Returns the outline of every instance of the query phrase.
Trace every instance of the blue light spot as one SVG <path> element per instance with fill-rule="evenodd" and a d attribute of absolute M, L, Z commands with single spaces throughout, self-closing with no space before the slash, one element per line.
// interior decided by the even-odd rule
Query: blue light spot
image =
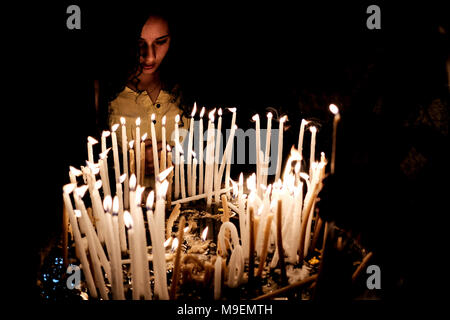
<path fill-rule="evenodd" d="M 54 279 L 52 280 L 54 283 L 58 283 L 60 281 L 58 279 Z"/>

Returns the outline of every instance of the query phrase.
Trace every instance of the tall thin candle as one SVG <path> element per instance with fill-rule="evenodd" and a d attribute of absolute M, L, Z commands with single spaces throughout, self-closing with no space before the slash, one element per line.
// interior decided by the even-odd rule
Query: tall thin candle
<path fill-rule="evenodd" d="M 175 157 L 175 171 L 174 175 L 175 177 L 174 198 L 178 200 L 180 193 L 180 167 L 179 169 L 180 160 L 179 153 L 180 151 L 178 147 L 179 141 L 179 132 L 178 125 L 179 127 L 180 116 L 177 114 L 175 118 L 175 131 L 174 129 L 175 135 L 174 147 Z"/>
<path fill-rule="evenodd" d="M 315 154 L 316 136 L 317 129 L 315 126 L 311 126 L 313 127 L 310 127 L 311 137 L 310 155 L 309 170 L 309 174 L 311 178 L 312 176 L 312 164 L 314 163 L 315 159 Z"/>
<path fill-rule="evenodd" d="M 153 113 L 151 116 L 151 124 L 150 122 L 151 128 L 152 150 L 153 154 L 153 163 L 154 167 L 155 183 L 156 181 L 157 175 L 158 177 L 160 171 L 159 166 L 159 161 L 158 150 L 156 133 L 155 128 L 156 115 Z"/>
<path fill-rule="evenodd" d="M 185 159 L 187 164 L 187 174 L 188 196 L 192 196 L 191 192 L 192 190 L 192 158 L 190 152 L 192 148 L 193 141 L 194 127 L 194 118 L 197 108 L 196 103 L 194 103 L 194 106 L 191 114 L 191 118 L 189 131 L 187 153 L 187 159 Z"/>
<path fill-rule="evenodd" d="M 230 177 L 231 165 L 232 149 L 228 154 L 228 155 L 226 159 L 227 166 L 226 164 L 225 183 L 225 188 L 227 189 L 229 186 Z M 236 108 L 229 108 L 229 110 L 233 113 L 232 118 L 231 125 L 230 127 L 232 131 L 235 126 L 236 118 Z M 230 193 L 229 190 L 227 193 L 227 197 L 230 198 Z M 231 138 L 231 133 L 230 136 Z"/>
<path fill-rule="evenodd" d="M 337 125 L 340 119 L 340 117 L 339 110 L 337 106 L 333 104 L 330 104 L 329 109 L 334 115 L 333 126 L 333 132 L 332 149 L 331 162 L 330 166 L 331 174 L 334 174 L 335 168 L 336 147 L 336 145 Z"/>
<path fill-rule="evenodd" d="M 204 140 L 203 123 L 203 116 L 205 111 L 205 107 L 202 107 L 200 114 L 199 127 L 199 194 L 203 194 L 204 184 L 204 169 L 203 171 L 204 165 L 204 154 L 203 145 Z"/>
<path fill-rule="evenodd" d="M 126 121 L 124 117 L 121 117 L 120 119 L 122 131 L 122 152 L 123 168 L 122 172 L 127 176 L 125 176 L 124 187 L 124 200 L 123 198 L 124 204 L 124 208 L 129 208 L 129 183 L 128 178 L 129 180 L 128 155 L 128 145 L 126 129 Z"/>
<path fill-rule="evenodd" d="M 219 115 L 216 134 L 215 148 L 214 161 L 214 180 L 213 178 L 214 184 L 214 190 L 218 190 L 221 188 L 221 184 L 222 180 L 219 176 L 219 168 L 218 170 L 219 158 L 220 154 L 219 153 L 221 149 L 222 133 L 221 134 L 222 120 L 222 110 L 220 107 L 218 111 L 218 117 Z M 218 203 L 220 202 L 220 198 L 219 200 L 217 195 L 215 198 L 215 202 Z"/>
<path fill-rule="evenodd" d="M 87 139 L 88 141 L 87 145 L 88 147 L 88 160 L 89 162 L 94 163 L 93 149 L 93 145 L 97 144 L 98 142 L 97 140 L 92 137 L 89 136 Z"/>
<path fill-rule="evenodd" d="M 166 116 L 165 114 L 162 118 L 162 142 L 161 159 L 160 170 L 163 171 L 167 168 L 166 157 L 167 159 L 166 142 L 166 126 L 165 128 L 166 122 Z"/>
<path fill-rule="evenodd" d="M 141 120 L 139 116 L 136 120 L 136 126 L 135 133 L 136 131 L 135 146 L 135 151 L 136 159 L 135 157 L 136 171 L 137 185 L 140 185 L 141 183 L 140 179 L 141 175 L 141 160 L 140 162 L 141 157 L 140 142 L 141 138 L 140 129 Z"/>
<path fill-rule="evenodd" d="M 277 161 L 276 174 L 275 178 L 275 182 L 279 180 L 280 178 L 282 162 L 283 146 L 283 137 L 284 123 L 288 117 L 284 116 L 280 119 L 279 123 L 278 142 Z"/>

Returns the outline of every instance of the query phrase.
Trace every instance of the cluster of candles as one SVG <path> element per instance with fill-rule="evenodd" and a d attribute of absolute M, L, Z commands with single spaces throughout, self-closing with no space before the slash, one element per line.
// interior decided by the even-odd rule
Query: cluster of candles
<path fill-rule="evenodd" d="M 209 209 L 213 201 L 223 207 L 222 223 L 217 239 L 218 249 L 210 268 L 214 274 L 214 299 L 220 299 L 223 282 L 233 288 L 262 275 L 268 254 L 274 243 L 276 248 L 269 267 L 274 268 L 279 265 L 285 278 L 285 261 L 294 264 L 302 263 L 309 247 L 312 219 L 317 196 L 322 186 L 327 161 L 322 151 L 319 163 L 315 161 L 316 127 L 310 126 L 311 137 L 310 162 L 308 174 L 301 166 L 304 132 L 308 122 L 302 119 L 297 149 L 292 148 L 282 176 L 281 171 L 283 141 L 282 134 L 285 117 L 280 118 L 279 126 L 278 159 L 274 184 L 267 184 L 272 113 L 268 114 L 266 146 L 264 153 L 260 146 L 260 124 L 258 115 L 253 116 L 256 126 L 256 172 L 246 180 L 248 194 L 244 193 L 243 174 L 236 183 L 230 177 L 231 154 L 236 126 L 236 108 L 229 109 L 233 114 L 230 134 L 220 164 L 219 159 L 220 139 L 213 134 L 221 131 L 222 113 L 220 109 L 216 132 L 214 118 L 215 109 L 209 113 L 206 150 L 203 156 L 203 125 L 201 120 L 199 131 L 200 144 L 199 163 L 192 149 L 194 134 L 193 120 L 197 108 L 194 104 L 188 138 L 189 155 L 185 164 L 178 128 L 179 116 L 175 117 L 175 132 L 174 161 L 170 147 L 163 148 L 159 158 L 157 149 L 153 148 L 155 186 L 146 199 L 144 214 L 142 197 L 145 189 L 142 185 L 144 176 L 146 134 L 140 136 L 140 118 L 136 120 L 136 141 L 141 141 L 140 146 L 127 141 L 125 120 L 121 118 L 122 132 L 122 171 L 120 165 L 116 132 L 120 124 L 112 125 L 112 131 L 103 133 L 98 163 L 94 159 L 93 145 L 98 142 L 92 137 L 88 137 L 88 164 L 80 170 L 73 167 L 69 170 L 70 183 L 63 187 L 63 198 L 75 245 L 76 254 L 81 263 L 87 287 L 92 298 L 124 300 L 125 296 L 123 265 L 130 263 L 132 299 L 174 299 L 180 276 L 181 246 L 189 229 L 185 225 L 185 217 L 181 215 L 178 226 L 178 238 L 171 239 L 173 221 L 166 221 L 166 210 L 175 204 L 171 217 L 180 208 L 180 204 L 206 198 L 206 205 Z M 106 138 L 111 135 L 112 142 L 115 182 L 115 195 L 111 191 L 108 163 Z M 167 266 L 165 261 L 170 258 L 174 260 L 173 274 L 170 289 L 167 284 Z M 153 147 L 157 145 L 153 114 L 150 130 Z M 336 105 L 331 105 L 329 110 L 335 114 L 334 131 L 339 120 L 339 113 Z M 239 229 L 230 221 L 230 209 L 237 214 Z M 152 261 L 154 280 L 153 293 L 151 287 L 149 261 Z M 162 143 L 166 147 L 165 121 L 163 117 L 162 128 Z M 152 254 L 148 254 L 147 233 L 150 235 Z M 83 198 L 87 190 L 91 198 L 87 207 Z M 333 136 L 332 167 L 334 171 L 335 140 Z M 172 242 L 172 253 L 169 258 L 165 250 Z M 84 185 L 79 186 L 78 176 L 83 176 Z M 243 273 L 248 260 L 248 277 Z M 204 242 L 207 234 L 205 229 L 202 237 Z M 255 271 L 255 259 L 260 262 Z M 187 186 L 185 182 L 185 171 L 187 171 Z M 222 188 L 224 170 L 226 177 Z M 199 118 L 205 113 L 203 107 Z M 199 184 L 196 178 L 198 170 Z M 107 289 L 107 282 L 112 289 Z"/>

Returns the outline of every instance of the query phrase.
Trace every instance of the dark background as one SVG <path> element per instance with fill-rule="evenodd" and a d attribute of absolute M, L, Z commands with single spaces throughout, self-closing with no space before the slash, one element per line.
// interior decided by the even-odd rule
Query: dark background
<path fill-rule="evenodd" d="M 424 284 L 419 276 L 422 265 L 441 251 L 436 249 L 442 242 L 445 227 L 440 222 L 448 212 L 444 206 L 447 188 L 437 187 L 447 174 L 448 122 L 448 84 L 444 64 L 449 55 L 449 17 L 443 5 L 429 2 L 346 2 L 319 1 L 286 6 L 278 2 L 247 5 L 213 1 L 206 4 L 172 4 L 178 31 L 177 60 L 180 79 L 197 103 L 208 108 L 238 106 L 238 126 L 244 129 L 254 126 L 249 119 L 255 113 L 265 114 L 270 106 L 289 117 L 285 146 L 296 144 L 301 118 L 314 119 L 319 126 L 318 147 L 329 155 L 332 119 L 327 109 L 330 102 L 341 106 L 342 119 L 338 139 L 337 173 L 324 194 L 323 216 L 327 219 L 337 221 L 340 225 L 364 232 L 366 245 L 380 254 L 379 263 L 385 266 L 387 297 L 418 297 Z M 27 117 L 32 135 L 27 150 L 37 183 L 30 191 L 36 199 L 38 213 L 29 219 L 32 230 L 33 265 L 39 270 L 39 254 L 60 232 L 62 205 L 61 186 L 68 182 L 68 165 L 80 166 L 86 157 L 86 136 L 97 135 L 93 102 L 93 82 L 114 67 L 115 50 L 120 50 L 120 31 L 140 5 L 136 0 L 112 5 L 105 2 L 61 1 L 54 4 L 39 4 L 32 23 L 25 20 L 17 38 L 24 46 L 22 63 L 26 69 L 20 75 L 27 80 Z M 381 30 L 368 30 L 366 7 L 377 3 L 381 9 Z M 81 30 L 68 30 L 66 8 L 77 3 L 81 9 Z M 408 171 L 400 167 L 413 147 L 426 161 Z M 434 121 L 421 123 L 416 121 L 437 99 L 442 105 Z M 441 271 L 438 261 L 433 267 Z"/>

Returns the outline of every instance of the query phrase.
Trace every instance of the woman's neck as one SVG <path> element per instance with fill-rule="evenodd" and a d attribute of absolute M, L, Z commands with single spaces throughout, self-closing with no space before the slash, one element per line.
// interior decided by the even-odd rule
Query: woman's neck
<path fill-rule="evenodd" d="M 129 84 L 132 89 L 139 91 L 146 91 L 153 102 L 155 102 L 156 101 L 158 96 L 161 89 L 161 81 L 159 76 L 159 72 L 154 74 L 148 75 L 142 75 L 142 73 L 139 77 L 139 81 L 137 84 L 137 88 L 131 81 Z"/>

